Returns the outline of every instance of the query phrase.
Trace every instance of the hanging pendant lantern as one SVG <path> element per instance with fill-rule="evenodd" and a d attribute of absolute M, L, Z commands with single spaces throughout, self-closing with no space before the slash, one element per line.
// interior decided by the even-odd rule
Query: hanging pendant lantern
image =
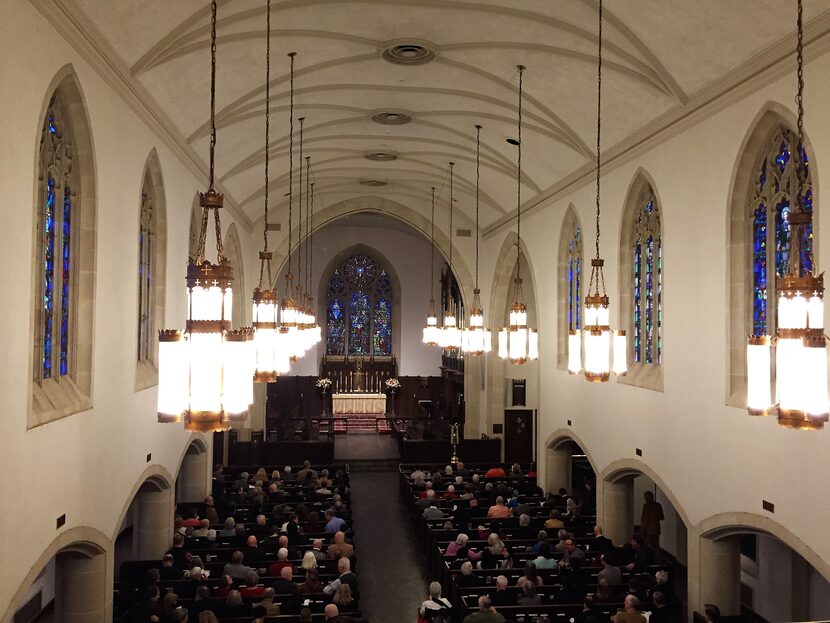
<path fill-rule="evenodd" d="M 600 0 L 598 11 L 598 52 L 597 79 L 598 91 L 597 106 L 596 183 L 596 257 L 591 260 L 591 271 L 588 293 L 585 298 L 584 324 L 581 332 L 583 339 L 580 345 L 579 333 L 574 331 L 569 332 L 568 341 L 568 368 L 570 373 L 577 374 L 582 370 L 582 351 L 584 351 L 584 371 L 585 379 L 590 382 L 608 382 L 611 371 L 620 377 L 627 373 L 627 339 L 625 330 L 612 331 L 610 327 L 609 299 L 606 293 L 603 269 L 604 261 L 600 256 L 600 194 L 601 172 L 601 113 L 602 91 L 602 0 Z"/>
<path fill-rule="evenodd" d="M 437 318 L 434 307 L 434 251 L 435 247 L 434 236 L 435 212 L 435 187 L 431 188 L 431 221 L 430 242 L 431 258 L 429 278 L 430 282 L 430 298 L 429 311 L 427 316 L 426 323 L 422 331 L 422 341 L 427 346 L 437 346 L 440 338 L 440 331 L 437 325 Z"/>
<path fill-rule="evenodd" d="M 498 336 L 499 344 L 498 353 L 500 358 L 507 360 L 512 364 L 521 365 L 529 361 L 538 359 L 538 332 L 533 328 L 527 327 L 527 309 L 523 299 L 521 272 L 521 195 L 522 173 L 522 125 L 523 73 L 526 68 L 522 65 L 518 65 L 519 83 L 518 116 L 518 135 L 516 143 L 518 148 L 517 169 L 517 233 L 516 237 L 517 253 L 517 263 L 516 276 L 514 283 L 513 301 L 510 308 L 508 326 L 501 329 Z"/>
<path fill-rule="evenodd" d="M 484 316 L 480 298 L 479 279 L 479 241 L 480 237 L 479 220 L 480 163 L 480 137 L 481 125 L 476 125 L 476 218 L 475 285 L 471 311 L 468 325 L 462 333 L 462 350 L 465 355 L 476 357 L 491 351 L 492 338 L 490 330 L 484 327 Z"/>
<path fill-rule="evenodd" d="M 798 142 L 793 160 L 797 182 L 796 196 L 789 199 L 794 208 L 787 216 L 789 235 L 785 274 L 776 276 L 776 288 L 778 292 L 776 336 L 752 335 L 747 340 L 747 410 L 750 415 L 765 415 L 776 412 L 780 426 L 791 429 L 820 430 L 830 417 L 830 399 L 828 393 L 826 339 L 824 332 L 823 274 L 816 275 L 808 240 L 812 219 L 812 212 L 805 208 L 804 172 L 805 168 L 803 87 L 803 13 L 802 0 L 797 0 L 797 44 L 796 48 L 797 70 Z M 775 404 L 772 403 L 771 349 L 775 345 Z M 809 258 L 804 266 L 802 257 Z"/>
<path fill-rule="evenodd" d="M 223 206 L 223 195 L 214 189 L 214 161 L 216 137 L 214 113 L 215 108 L 216 50 L 216 2 L 211 2 L 211 93 L 209 190 L 200 194 L 200 205 L 203 210 L 197 255 L 188 265 L 186 277 L 188 315 L 184 332 L 176 330 L 160 330 L 158 408 L 158 422 L 184 422 L 186 431 L 225 431 L 232 423 L 246 420 L 253 400 L 252 377 L 254 362 L 251 329 L 232 330 L 233 269 L 224 255 L 219 211 Z M 213 210 L 215 221 L 217 257 L 215 265 L 205 258 L 205 246 L 209 217 Z"/>
<path fill-rule="evenodd" d="M 445 306 L 443 318 L 443 324 L 440 330 L 438 343 L 441 348 L 451 351 L 456 351 L 460 349 L 462 344 L 462 340 L 461 331 L 458 326 L 455 311 L 450 297 L 448 297 Z M 452 258 L 453 254 L 453 205 L 454 201 L 453 190 L 453 175 L 455 163 L 450 161 L 449 166 L 449 215 L 448 238 L 449 251 L 448 252 L 448 283 L 452 284 L 453 268 Z"/>

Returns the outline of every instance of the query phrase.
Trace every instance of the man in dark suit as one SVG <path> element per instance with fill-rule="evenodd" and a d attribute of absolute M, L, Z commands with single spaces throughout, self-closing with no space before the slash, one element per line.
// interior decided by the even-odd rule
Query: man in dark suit
<path fill-rule="evenodd" d="M 496 590 L 489 595 L 492 605 L 496 607 L 505 606 L 513 606 L 517 605 L 516 594 L 513 593 L 507 590 L 508 579 L 503 575 L 499 575 L 496 580 Z"/>
<path fill-rule="evenodd" d="M 293 583 L 293 571 L 291 567 L 284 567 L 280 573 L 280 577 L 272 585 L 275 595 L 285 598 L 280 599 L 283 605 L 281 610 L 283 614 L 298 614 L 301 597 L 298 586 Z"/>
<path fill-rule="evenodd" d="M 264 550 L 259 547 L 256 536 L 251 535 L 247 539 L 246 545 L 243 551 L 245 561 L 254 566 L 264 561 L 266 557 Z"/>
<path fill-rule="evenodd" d="M 583 609 L 576 618 L 576 623 L 598 623 L 601 619 L 601 611 L 596 606 L 594 595 L 589 593 L 585 597 L 583 603 Z"/>
<path fill-rule="evenodd" d="M 648 571 L 648 567 L 653 564 L 653 551 L 646 544 L 642 535 L 636 534 L 631 537 L 631 545 L 634 552 L 634 558 L 633 562 L 627 565 L 626 569 L 630 571 L 635 571 L 640 573 Z"/>
<path fill-rule="evenodd" d="M 593 531 L 594 535 L 594 539 L 590 546 L 590 551 L 592 552 L 609 553 L 614 551 L 614 545 L 611 539 L 610 539 L 604 535 L 602 527 L 598 525 L 595 525 Z"/>
<path fill-rule="evenodd" d="M 666 603 L 666 597 L 661 591 L 655 590 L 651 597 L 654 607 L 650 616 L 649 621 L 651 623 L 676 623 L 678 620 Z"/>

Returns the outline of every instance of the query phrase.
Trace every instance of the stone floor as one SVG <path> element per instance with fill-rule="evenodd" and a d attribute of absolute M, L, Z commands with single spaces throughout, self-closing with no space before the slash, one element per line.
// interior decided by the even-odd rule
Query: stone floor
<path fill-rule="evenodd" d="M 397 623 L 416 620 L 418 609 L 425 597 L 431 578 L 427 578 L 424 558 L 411 531 L 399 497 L 397 473 L 393 471 L 377 472 L 364 471 L 351 474 L 353 516 L 361 597 L 360 604 L 362 615 L 371 623 Z"/>
<path fill-rule="evenodd" d="M 397 443 L 390 435 L 366 434 L 343 434 L 335 436 L 335 443 L 334 458 L 335 462 L 353 460 L 394 459 L 399 460 L 399 453 Z"/>

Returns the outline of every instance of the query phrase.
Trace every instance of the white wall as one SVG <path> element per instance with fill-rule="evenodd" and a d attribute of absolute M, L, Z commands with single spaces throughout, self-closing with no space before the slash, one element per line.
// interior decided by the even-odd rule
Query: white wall
<path fill-rule="evenodd" d="M 422 331 L 428 311 L 430 292 L 430 244 L 428 239 L 403 224 L 384 217 L 361 215 L 346 217 L 316 230 L 313 238 L 314 262 L 311 281 L 318 312 L 318 322 L 324 323 L 325 288 L 329 275 L 328 269 L 333 260 L 356 245 L 363 245 L 377 251 L 377 260 L 382 262 L 384 257 L 399 280 L 400 292 L 394 299 L 400 302 L 400 352 L 392 352 L 397 358 L 400 376 L 435 376 L 440 374 L 441 351 L 434 347 L 427 347 L 422 342 Z M 302 375 L 317 375 L 320 358 L 325 354 L 325 328 L 323 340 L 292 367 L 291 374 Z M 435 256 L 435 283 L 436 313 L 440 313 L 440 272 L 443 261 L 437 250 Z M 282 296 L 285 266 L 278 273 L 277 285 Z M 292 254 L 293 270 L 296 276 L 297 251 Z"/>
<path fill-rule="evenodd" d="M 0 393 L 4 415 L 3 438 L 0 444 L 0 472 L 7 475 L 0 483 L 0 498 L 13 504 L 13 511 L 0 514 L 0 548 L 12 564 L 0 565 L 0 620 L 11 615 L 12 598 L 31 569 L 36 573 L 47 560 L 41 558 L 55 538 L 78 527 L 93 528 L 108 549 L 116 535 L 119 519 L 147 466 L 146 455 L 152 453 L 151 464 L 175 478 L 190 435 L 179 425 L 156 424 L 156 388 L 134 393 L 138 216 L 141 178 L 147 156 L 156 147 L 165 185 L 167 213 L 167 308 L 161 327 L 184 326 L 184 283 L 190 210 L 195 192 L 205 189 L 206 180 L 195 178 L 85 60 L 56 33 L 29 1 L 14 0 L 3 3 L 0 36 L 0 79 L 6 96 L 0 99 L 0 187 L 3 191 L 0 225 L 6 243 L 0 246 L 0 261 L 6 267 L 0 321 L 7 328 L 0 357 Z M 97 246 L 94 315 L 93 374 L 93 408 L 27 431 L 27 415 L 31 375 L 30 354 L 33 330 L 30 324 L 30 306 L 35 294 L 29 262 L 33 252 L 37 150 L 48 87 L 59 70 L 71 62 L 86 102 L 94 149 L 97 204 Z M 56 530 L 56 517 L 66 513 L 66 526 Z M 225 229 L 232 221 L 226 210 L 222 215 Z M 41 486 L 32 489 L 28 484 L 33 477 Z M 245 247 L 249 236 L 239 229 Z"/>
<path fill-rule="evenodd" d="M 611 301 L 612 326 L 619 316 L 618 249 L 622 210 L 629 186 L 641 167 L 653 178 L 662 209 L 664 256 L 664 391 L 652 391 L 615 382 L 589 385 L 581 376 L 571 376 L 556 366 L 557 318 L 556 257 L 563 218 L 568 204 L 573 203 L 583 224 L 593 223 L 595 189 L 590 179 L 523 218 L 523 238 L 529 250 L 535 283 L 540 337 L 540 474 L 546 474 L 544 444 L 556 431 L 566 430 L 576 437 L 600 474 L 620 461 L 643 465 L 661 478 L 660 486 L 676 503 L 692 534 L 694 528 L 743 521 L 734 513 L 742 513 L 773 526 L 813 564 L 830 560 L 830 536 L 825 528 L 830 518 L 830 508 L 810 477 L 830 471 L 830 430 L 814 433 L 778 429 L 774 420 L 748 417 L 743 409 L 726 406 L 728 351 L 727 224 L 730 186 L 740 147 L 754 120 L 771 102 L 792 111 L 795 77 L 793 73 L 764 85 L 735 102 L 713 107 L 711 114 L 699 122 L 682 125 L 677 134 L 650 148 L 639 148 L 634 155 L 603 174 L 601 252 L 606 261 L 605 280 Z M 806 129 L 816 157 L 813 163 L 821 224 L 828 222 L 822 181 L 830 178 L 830 109 L 822 103 L 830 100 L 830 54 L 811 59 L 806 66 Z M 496 258 L 511 230 L 499 229 L 483 239 L 482 275 L 497 274 Z M 820 272 L 830 268 L 830 227 L 820 227 L 816 242 Z M 762 510 L 762 499 L 775 503 L 775 514 Z M 483 297 L 488 298 L 491 278 L 483 280 Z M 593 237 L 593 226 L 587 225 L 586 238 Z"/>

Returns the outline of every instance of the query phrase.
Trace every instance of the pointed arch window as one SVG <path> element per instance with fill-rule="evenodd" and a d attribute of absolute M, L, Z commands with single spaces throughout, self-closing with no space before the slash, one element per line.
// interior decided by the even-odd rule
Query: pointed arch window
<path fill-rule="evenodd" d="M 39 198 L 37 247 L 38 267 L 38 303 L 36 307 L 36 360 L 34 373 L 36 381 L 67 376 L 72 373 L 73 357 L 73 330 L 75 302 L 76 245 L 76 199 L 79 181 L 75 159 L 75 148 L 68 110 L 57 91 L 50 101 L 42 127 L 39 156 Z"/>
<path fill-rule="evenodd" d="M 392 354 L 393 306 L 393 287 L 388 271 L 366 254 L 355 254 L 348 257 L 334 268 L 327 283 L 326 328 L 326 355 L 375 356 L 388 356 Z"/>
<path fill-rule="evenodd" d="M 751 225 L 752 307 L 751 315 L 752 331 L 754 335 L 773 335 L 778 327 L 775 315 L 775 277 L 785 273 L 790 237 L 788 219 L 794 195 L 798 187 L 798 159 L 793 152 L 797 144 L 796 134 L 788 128 L 778 127 L 767 142 L 756 162 L 748 207 L 748 214 Z M 803 189 L 803 205 L 808 212 L 812 212 L 812 184 L 810 164 L 806 153 L 803 149 L 800 160 L 804 182 Z M 802 272 L 812 271 L 813 226 L 806 227 L 800 260 Z"/>
<path fill-rule="evenodd" d="M 137 358 L 139 362 L 154 360 L 155 344 L 154 334 L 155 318 L 154 312 L 155 300 L 156 276 L 157 268 L 155 264 L 156 242 L 156 222 L 152 179 L 148 171 L 145 175 L 142 183 L 139 230 L 138 294 L 138 335 Z"/>
<path fill-rule="evenodd" d="M 582 233 L 579 223 L 574 221 L 570 229 L 567 247 L 567 331 L 579 331 L 582 327 L 582 320 L 581 316 L 582 304 L 582 262 L 583 246 Z"/>
<path fill-rule="evenodd" d="M 663 269 L 662 261 L 663 255 L 660 215 L 660 211 L 652 189 L 647 184 L 637 199 L 632 227 L 632 260 L 630 276 L 632 297 L 633 344 L 633 359 L 635 363 L 652 364 L 662 364 L 662 353 L 663 311 L 662 307 Z"/>

